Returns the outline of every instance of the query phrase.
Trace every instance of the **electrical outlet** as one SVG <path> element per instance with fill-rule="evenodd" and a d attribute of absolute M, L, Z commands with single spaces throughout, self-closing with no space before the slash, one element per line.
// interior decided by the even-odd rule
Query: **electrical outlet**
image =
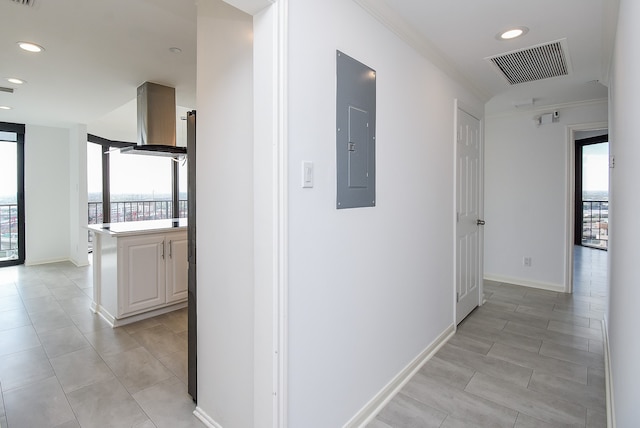
<path fill-rule="evenodd" d="M 524 257 L 523 260 L 523 265 L 527 267 L 531 267 L 532 265 L 532 261 L 531 257 Z"/>

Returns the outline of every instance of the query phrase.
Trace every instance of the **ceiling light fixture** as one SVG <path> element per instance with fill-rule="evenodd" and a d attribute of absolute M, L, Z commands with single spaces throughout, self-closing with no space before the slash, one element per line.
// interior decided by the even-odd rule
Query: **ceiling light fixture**
<path fill-rule="evenodd" d="M 17 42 L 18 46 L 22 49 L 29 52 L 34 52 L 36 53 L 44 51 L 43 47 L 34 43 L 21 41 Z"/>
<path fill-rule="evenodd" d="M 528 28 L 523 26 L 513 27 L 499 33 L 495 36 L 499 40 L 508 40 L 520 37 L 526 34 L 529 30 Z"/>
<path fill-rule="evenodd" d="M 11 110 L 11 107 L 2 105 L 0 105 L 0 110 Z"/>
<path fill-rule="evenodd" d="M 180 48 L 176 47 L 171 47 L 170 46 L 169 51 L 175 54 L 178 54 L 182 52 L 182 50 Z"/>
<path fill-rule="evenodd" d="M 26 83 L 26 81 L 25 80 L 13 77 L 10 77 L 6 78 L 6 80 L 11 83 L 13 83 L 19 85 Z"/>

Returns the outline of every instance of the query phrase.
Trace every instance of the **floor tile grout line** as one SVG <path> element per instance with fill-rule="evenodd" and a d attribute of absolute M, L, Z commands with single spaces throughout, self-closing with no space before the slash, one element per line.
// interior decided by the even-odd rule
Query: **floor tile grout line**
<path fill-rule="evenodd" d="M 138 407 L 141 412 L 155 425 L 155 423 L 151 417 L 143 408 L 140 404 L 135 398 L 133 394 L 122 384 L 122 380 L 117 375 L 109 365 L 102 355 L 101 355 L 95 347 L 88 339 L 85 332 L 81 332 L 84 339 L 88 342 L 90 346 L 105 366 L 113 376 L 113 377 L 134 401 Z M 135 338 L 131 338 L 139 345 L 144 348 L 144 346 L 138 342 Z M 69 402 L 68 392 L 65 392 L 65 396 Z M 95 383 L 83 386 L 83 388 L 88 386 L 95 385 Z M 75 411 L 71 405 L 70 406 L 75 414 Z M 130 334 L 126 330 L 125 333 Z M 77 421 L 77 414 L 76 419 Z"/>

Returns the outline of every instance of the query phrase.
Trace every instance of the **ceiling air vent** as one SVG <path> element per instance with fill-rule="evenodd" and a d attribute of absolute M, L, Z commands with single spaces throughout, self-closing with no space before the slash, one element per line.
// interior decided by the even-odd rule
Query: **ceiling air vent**
<path fill-rule="evenodd" d="M 505 78 L 511 85 L 554 77 L 569 75 L 570 71 L 570 66 L 566 46 L 566 39 L 539 45 L 486 58 L 489 61 L 495 66 L 501 76 Z"/>
<path fill-rule="evenodd" d="M 36 0 L 12 0 L 13 3 L 18 4 L 25 6 L 29 6 L 30 7 L 34 5 L 35 1 Z"/>

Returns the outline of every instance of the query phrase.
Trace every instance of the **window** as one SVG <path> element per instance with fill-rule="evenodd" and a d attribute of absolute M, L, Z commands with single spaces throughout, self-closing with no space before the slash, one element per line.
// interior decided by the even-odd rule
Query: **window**
<path fill-rule="evenodd" d="M 140 155 L 122 154 L 114 150 L 110 155 L 110 177 L 111 222 L 120 222 L 173 218 L 172 174 L 173 162 L 171 158 Z"/>
<path fill-rule="evenodd" d="M 574 140 L 576 147 L 575 164 L 575 219 L 574 244 L 606 250 L 608 246 L 609 170 L 609 153 L 608 134 Z"/>
<path fill-rule="evenodd" d="M 103 223 L 103 191 L 102 168 L 102 163 L 103 149 L 101 145 L 89 143 L 87 149 L 87 183 L 88 195 L 89 213 L 88 224 L 94 224 Z"/>
<path fill-rule="evenodd" d="M 178 193 L 179 213 L 178 217 L 182 218 L 186 218 L 188 210 L 187 204 L 188 184 L 188 162 L 183 160 L 178 163 Z"/>
<path fill-rule="evenodd" d="M 25 238 L 24 181 L 24 125 L 0 122 L 0 267 L 24 263 L 25 257 Z"/>
<path fill-rule="evenodd" d="M 187 216 L 187 166 L 184 160 L 168 157 L 134 154 L 121 154 L 117 149 L 131 144 L 104 139 L 93 135 L 89 135 L 87 154 L 88 210 L 89 224 L 123 222 L 162 219 Z"/>

